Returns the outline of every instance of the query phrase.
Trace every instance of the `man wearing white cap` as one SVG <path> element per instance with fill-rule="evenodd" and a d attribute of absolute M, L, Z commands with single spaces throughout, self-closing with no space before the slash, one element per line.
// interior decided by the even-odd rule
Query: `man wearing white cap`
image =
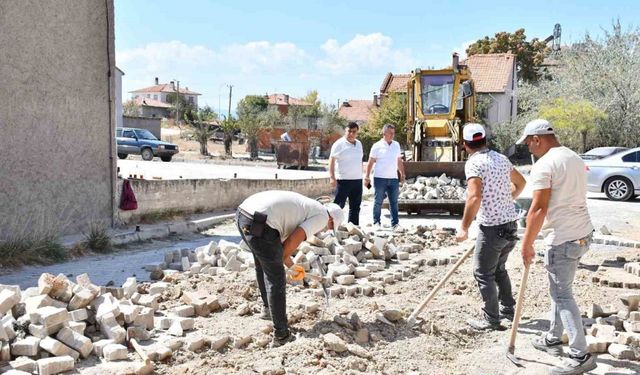
<path fill-rule="evenodd" d="M 546 248 L 544 263 L 548 273 L 551 301 L 550 330 L 532 343 L 535 348 L 561 357 L 563 352 L 561 338 L 564 330 L 568 334 L 569 344 L 569 356 L 559 365 L 551 368 L 550 374 L 557 375 L 582 374 L 597 367 L 594 356 L 587 352 L 587 346 L 580 312 L 572 292 L 572 286 L 579 261 L 588 250 L 592 239 L 593 226 L 591 222 L 586 203 L 586 191 L 587 181 L 585 164 L 577 154 L 559 143 L 549 122 L 541 118 L 527 123 L 524 133 L 517 143 L 527 145 L 529 150 L 538 160 L 532 167 L 530 181 L 534 192 L 531 206 L 528 212 L 526 229 L 522 242 L 522 256 L 525 264 L 530 264 L 535 254 L 533 243 L 541 229 L 550 230 L 545 239 Z"/>
<path fill-rule="evenodd" d="M 331 229 L 339 227 L 344 221 L 345 215 L 341 208 L 333 203 L 325 204 L 291 191 L 264 191 L 251 196 L 239 205 L 236 215 L 236 222 L 242 238 L 252 251 L 255 262 L 256 276 L 263 304 L 262 318 L 273 322 L 274 328 L 273 346 L 279 346 L 295 339 L 289 330 L 286 312 L 286 278 L 284 266 L 289 268 L 294 277 L 304 275 L 304 269 L 299 265 L 293 265 L 292 255 L 303 241 L 326 228 Z"/>
<path fill-rule="evenodd" d="M 471 155 L 465 165 L 465 173 L 467 181 L 467 198 L 462 223 L 457 235 L 457 241 L 465 241 L 468 236 L 467 232 L 474 218 L 478 221 L 479 227 L 474 256 L 474 274 L 484 303 L 482 319 L 467 321 L 471 327 L 481 330 L 502 330 L 501 318 L 512 318 L 515 304 L 512 294 L 511 283 L 505 265 L 509 254 L 515 246 L 518 239 L 516 222 L 517 216 L 513 201 L 523 190 L 526 182 L 522 175 L 515 169 L 507 157 L 488 148 L 485 129 L 479 124 L 471 123 L 464 126 L 463 131 L 464 148 Z"/>

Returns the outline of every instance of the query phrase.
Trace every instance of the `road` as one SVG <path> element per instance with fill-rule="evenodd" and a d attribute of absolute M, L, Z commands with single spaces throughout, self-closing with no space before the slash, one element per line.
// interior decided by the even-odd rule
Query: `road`
<path fill-rule="evenodd" d="M 143 176 L 144 179 L 151 179 L 159 177 L 163 179 L 230 179 L 234 178 L 247 179 L 282 179 L 295 180 L 300 179 L 323 178 L 328 177 L 327 171 L 316 171 L 285 169 L 277 169 L 274 165 L 264 166 L 246 166 L 218 164 L 203 162 L 171 162 L 132 160 L 118 160 L 119 175 L 126 178 L 131 175 Z"/>

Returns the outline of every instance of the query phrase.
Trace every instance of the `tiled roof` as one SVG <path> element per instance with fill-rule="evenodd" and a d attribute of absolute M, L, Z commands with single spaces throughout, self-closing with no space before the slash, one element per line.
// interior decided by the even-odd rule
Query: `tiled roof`
<path fill-rule="evenodd" d="M 464 62 L 469 68 L 475 87 L 476 92 L 481 93 L 502 93 L 509 89 L 511 74 L 514 69 L 515 57 L 513 54 L 505 53 L 499 54 L 480 54 L 469 56 Z"/>
<path fill-rule="evenodd" d="M 297 98 L 291 97 L 285 94 L 269 94 L 268 97 L 268 104 L 275 105 L 282 105 L 305 106 L 310 106 L 310 104 L 301 99 Z"/>
<path fill-rule="evenodd" d="M 367 122 L 373 110 L 378 107 L 374 105 L 373 100 L 349 100 L 349 101 L 342 103 L 338 111 L 339 116 L 344 118 L 349 121 L 360 122 Z"/>
<path fill-rule="evenodd" d="M 136 105 L 141 106 L 145 106 L 161 108 L 171 108 L 171 104 L 167 103 L 161 101 L 148 98 L 143 98 L 139 97 L 134 99 Z"/>
<path fill-rule="evenodd" d="M 403 93 L 407 93 L 407 84 L 410 78 L 411 78 L 411 74 L 394 74 L 389 72 L 385 77 L 382 84 L 380 88 L 380 94 L 386 94 L 394 92 Z"/>
<path fill-rule="evenodd" d="M 165 84 L 161 84 L 148 87 L 132 91 L 129 93 L 157 93 L 161 92 L 170 93 L 175 93 L 176 91 L 170 83 Z M 187 95 L 200 95 L 202 94 L 184 88 L 180 88 L 180 93 Z"/>

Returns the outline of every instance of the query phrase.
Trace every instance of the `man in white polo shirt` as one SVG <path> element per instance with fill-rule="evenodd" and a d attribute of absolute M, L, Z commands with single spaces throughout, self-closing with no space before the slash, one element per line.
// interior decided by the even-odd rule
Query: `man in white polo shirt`
<path fill-rule="evenodd" d="M 572 285 L 580 259 L 588 251 L 592 238 L 593 227 L 587 207 L 586 198 L 587 175 L 584 162 L 576 153 L 560 144 L 550 123 L 542 118 L 527 123 L 524 133 L 517 143 L 527 145 L 530 152 L 538 159 L 531 169 L 530 181 L 533 191 L 532 203 L 527 216 L 527 223 L 522 242 L 522 255 L 524 264 L 531 264 L 535 254 L 533 243 L 541 229 L 550 230 L 545 239 L 546 248 L 544 263 L 548 273 L 551 300 L 550 329 L 544 335 L 533 341 L 533 346 L 537 349 L 554 355 L 563 356 L 562 340 L 563 330 L 567 332 L 569 343 L 569 356 L 561 364 L 550 369 L 551 375 L 567 375 L 582 374 L 597 368 L 595 357 L 588 352 L 580 311 L 572 292 Z"/>
<path fill-rule="evenodd" d="M 329 162 L 329 173 L 332 186 L 336 189 L 334 203 L 338 204 L 343 209 L 348 198 L 349 201 L 349 214 L 348 221 L 359 226 L 359 216 L 363 190 L 362 175 L 362 168 L 363 150 L 361 142 L 356 139 L 359 129 L 358 123 L 353 122 L 349 122 L 345 128 L 345 135 L 339 139 L 332 145 Z"/>
<path fill-rule="evenodd" d="M 388 197 L 391 216 L 391 224 L 394 230 L 398 229 L 399 225 L 398 206 L 399 188 L 401 183 L 404 183 L 405 178 L 405 174 L 401 151 L 399 143 L 393 140 L 395 133 L 395 127 L 390 124 L 385 124 L 383 128 L 383 138 L 372 146 L 370 151 L 369 160 L 366 169 L 365 184 L 369 185 L 371 180 L 370 176 L 373 168 L 375 195 L 375 200 L 373 212 L 374 220 L 374 226 L 380 226 L 381 222 L 381 209 L 384 198 Z"/>

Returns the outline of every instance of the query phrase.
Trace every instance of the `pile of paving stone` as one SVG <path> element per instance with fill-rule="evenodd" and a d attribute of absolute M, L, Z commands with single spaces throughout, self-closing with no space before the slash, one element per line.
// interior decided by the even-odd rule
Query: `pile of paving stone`
<path fill-rule="evenodd" d="M 432 266 L 448 264 L 458 259 L 460 253 L 446 253 L 430 256 L 420 253 L 425 249 L 437 249 L 454 245 L 455 239 L 452 231 L 438 229 L 434 226 L 419 226 L 406 230 L 376 230 L 367 232 L 354 224 L 348 223 L 334 232 L 326 231 L 310 238 L 301 244 L 293 260 L 305 268 L 309 275 L 306 282 L 291 282 L 292 284 L 307 285 L 321 295 L 325 293 L 324 285 L 328 290 L 330 296 L 354 296 L 358 295 L 371 296 L 377 293 L 384 293 L 384 286 L 403 279 L 414 273 L 424 264 Z M 187 271 L 193 274 L 201 273 L 211 275 L 220 275 L 226 273 L 243 271 L 254 266 L 253 256 L 244 242 L 236 243 L 223 240 L 217 243 L 213 241 L 206 245 L 193 250 L 185 249 L 166 252 L 164 261 L 146 265 L 152 279 L 160 279 L 178 271 Z"/>
<path fill-rule="evenodd" d="M 640 360 L 640 313 L 639 309 L 640 299 L 640 294 L 634 293 L 621 295 L 620 297 L 625 309 L 619 310 L 612 305 L 604 307 L 594 303 L 588 314 L 589 323 L 594 323 L 587 330 L 587 342 L 589 351 L 593 353 L 608 353 L 618 359 L 633 360 Z"/>
<path fill-rule="evenodd" d="M 402 186 L 400 192 L 399 199 L 420 200 L 466 200 L 466 181 L 450 177 L 445 174 L 443 174 L 438 177 L 429 177 L 419 176 L 414 179 L 407 180 L 407 183 Z"/>
<path fill-rule="evenodd" d="M 130 278 L 120 287 L 101 287 L 94 285 L 86 274 L 78 276 L 75 283 L 62 274 L 56 276 L 46 273 L 41 275 L 38 286 L 22 290 L 17 285 L 0 285 L 0 373 L 21 374 L 55 374 L 74 370 L 76 361 L 94 356 L 112 364 L 127 365 L 118 367 L 117 373 L 147 374 L 154 371 L 153 362 L 167 360 L 179 348 L 195 351 L 207 346 L 217 349 L 227 344 L 229 337 L 207 338 L 184 334 L 194 328 L 194 316 L 205 316 L 228 307 L 225 301 L 211 295 L 185 292 L 181 294 L 181 305 L 167 309 L 160 303 L 170 283 L 164 282 L 138 284 L 135 277 Z"/>

